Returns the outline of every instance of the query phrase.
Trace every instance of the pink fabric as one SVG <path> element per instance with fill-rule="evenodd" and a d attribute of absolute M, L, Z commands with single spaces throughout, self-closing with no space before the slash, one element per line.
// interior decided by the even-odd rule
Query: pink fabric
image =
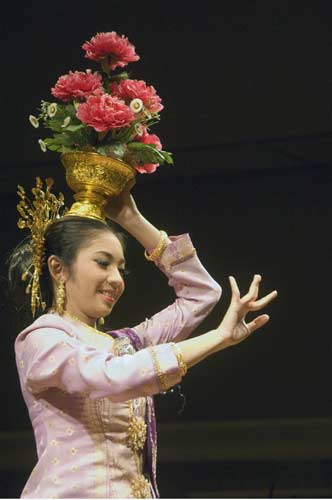
<path fill-rule="evenodd" d="M 186 338 L 208 313 L 220 298 L 221 288 L 209 275 L 193 252 L 193 248 L 188 234 L 173 238 L 161 258 L 156 264 L 166 275 L 177 296 L 175 302 L 164 310 L 133 328 L 145 346 L 141 351 L 124 353 L 121 357 L 115 356 L 115 340 L 110 337 L 98 335 L 69 319 L 53 314 L 42 315 L 31 325 L 20 333 L 15 342 L 16 360 L 23 396 L 27 406 L 35 435 L 38 460 L 22 493 L 22 498 L 132 498 L 131 483 L 138 475 L 134 455 L 126 441 L 129 418 L 128 400 L 135 400 L 135 408 L 145 417 L 146 398 L 160 391 L 158 380 L 149 346 L 153 345 L 163 372 L 168 379 L 170 387 L 180 381 L 181 377 L 176 358 L 169 342 Z M 144 472 L 144 456 L 142 454 L 140 474 Z"/>

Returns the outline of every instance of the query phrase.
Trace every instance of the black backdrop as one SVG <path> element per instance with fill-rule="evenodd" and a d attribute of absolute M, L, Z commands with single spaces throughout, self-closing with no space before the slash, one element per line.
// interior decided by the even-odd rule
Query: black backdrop
<path fill-rule="evenodd" d="M 114 30 L 129 37 L 142 59 L 128 66 L 134 78 L 141 78 L 155 86 L 165 106 L 160 123 L 154 128 L 165 148 L 174 152 L 175 167 L 162 167 L 152 176 L 139 176 L 133 193 L 144 215 L 156 225 L 173 234 L 189 232 L 203 263 L 224 289 L 221 301 L 195 334 L 214 328 L 226 310 L 230 294 L 227 275 L 235 274 L 242 290 L 247 287 L 254 272 L 263 274 L 262 293 L 277 289 L 280 297 L 268 308 L 270 323 L 242 344 L 212 357 L 192 369 L 182 384 L 188 402 L 181 417 L 176 412 L 177 404 L 170 396 L 156 397 L 160 427 L 173 426 L 174 454 L 167 455 L 162 441 L 160 451 L 164 466 L 160 472 L 166 494 L 189 496 L 202 489 L 206 496 L 224 496 L 222 486 L 211 485 L 209 472 L 203 472 L 203 486 L 188 488 L 185 470 L 194 459 L 182 459 L 183 478 L 176 476 L 174 489 L 170 489 L 166 477 L 180 451 L 175 445 L 179 425 L 201 423 L 206 433 L 213 422 L 276 422 L 309 422 L 313 437 L 323 418 L 328 430 L 320 440 L 313 454 L 298 451 L 297 460 L 331 460 L 332 449 L 316 450 L 331 437 L 332 394 L 329 386 L 331 349 L 330 302 L 330 271 L 331 241 L 330 234 L 332 173 L 331 45 L 332 9 L 329 1 L 262 1 L 188 2 L 112 1 L 36 3 L 21 6 L 9 5 L 0 23 L 5 47 L 3 51 L 0 193 L 2 277 L 5 273 L 4 261 L 9 251 L 23 235 L 16 227 L 16 184 L 32 185 L 35 175 L 54 176 L 58 189 L 71 196 L 64 182 L 62 168 L 56 155 L 39 151 L 37 141 L 41 134 L 30 126 L 27 117 L 34 113 L 41 99 L 50 99 L 49 89 L 61 74 L 71 70 L 98 67 L 84 59 L 80 45 L 97 32 Z M 3 496 L 17 495 L 31 468 L 31 455 L 15 464 L 15 456 L 20 456 L 20 440 L 15 433 L 27 430 L 29 448 L 33 447 L 30 422 L 20 393 L 13 351 L 13 342 L 17 331 L 5 295 L 6 282 L 3 277 L 1 291 L 2 350 L 1 356 L 3 409 L 0 414 L 3 448 L 1 463 Z M 174 298 L 163 275 L 143 258 L 142 249 L 135 241 L 129 239 L 127 259 L 132 272 L 127 283 L 127 292 L 111 318 L 111 328 L 136 324 L 168 304 Z M 313 496 L 322 496 L 331 483 L 326 469 L 312 478 Z M 248 462 L 244 462 L 232 491 L 241 490 L 241 472 L 248 471 Z M 212 445 L 206 445 L 212 451 L 202 462 L 216 461 Z M 6 442 L 15 455 L 6 463 Z M 279 435 L 285 439 L 284 461 L 291 436 Z M 252 478 L 260 478 L 258 468 L 252 468 Z M 222 450 L 223 440 L 213 443 Z M 306 475 L 304 465 L 298 475 Z M 196 473 L 189 469 L 188 477 Z"/>

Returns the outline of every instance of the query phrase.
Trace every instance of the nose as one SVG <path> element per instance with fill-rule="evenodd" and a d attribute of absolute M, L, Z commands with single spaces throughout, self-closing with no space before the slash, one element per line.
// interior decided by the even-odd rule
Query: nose
<path fill-rule="evenodd" d="M 116 267 L 112 269 L 108 275 L 107 279 L 107 283 L 116 291 L 123 285 L 123 279 L 121 274 L 118 268 Z"/>

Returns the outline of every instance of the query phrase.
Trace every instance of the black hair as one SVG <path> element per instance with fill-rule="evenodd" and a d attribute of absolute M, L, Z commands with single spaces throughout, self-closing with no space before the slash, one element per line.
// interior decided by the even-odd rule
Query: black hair
<path fill-rule="evenodd" d="M 70 269 L 76 258 L 78 251 L 96 237 L 102 232 L 110 232 L 118 238 L 121 244 L 124 253 L 125 251 L 125 235 L 117 230 L 108 223 L 85 217 L 73 216 L 66 216 L 51 223 L 45 231 L 45 255 L 40 281 L 41 292 L 47 308 L 51 307 L 53 303 L 53 293 L 52 280 L 47 265 L 47 260 L 50 255 L 56 255 L 62 262 L 66 266 Z M 28 271 L 28 276 L 25 282 L 22 281 L 22 274 L 29 269 L 32 261 L 31 236 L 27 236 L 16 246 L 9 256 L 6 262 L 8 269 L 8 284 L 9 298 L 16 312 L 20 317 L 20 324 L 27 323 L 32 320 L 31 305 L 31 295 L 25 293 L 26 285 L 34 270 Z M 38 308 L 36 312 L 36 317 L 44 312 Z"/>

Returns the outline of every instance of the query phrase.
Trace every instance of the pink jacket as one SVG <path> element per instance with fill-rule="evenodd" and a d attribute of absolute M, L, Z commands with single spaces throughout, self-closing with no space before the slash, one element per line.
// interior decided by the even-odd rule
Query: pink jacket
<path fill-rule="evenodd" d="M 175 303 L 128 331 L 140 341 L 141 349 L 136 351 L 131 341 L 120 333 L 125 331 L 109 332 L 108 336 L 100 335 L 69 318 L 53 314 L 44 314 L 18 335 L 15 342 L 16 362 L 23 396 L 28 409 L 35 436 L 38 460 L 24 488 L 21 498 L 121 498 L 154 497 L 158 495 L 155 478 L 156 446 L 152 439 L 152 469 L 148 467 L 145 423 L 152 426 L 153 412 L 152 396 L 178 383 L 181 379 L 179 365 L 172 343 L 187 338 L 208 314 L 220 298 L 221 288 L 201 265 L 188 234 L 174 237 L 156 264 L 167 277 L 177 296 Z"/>

